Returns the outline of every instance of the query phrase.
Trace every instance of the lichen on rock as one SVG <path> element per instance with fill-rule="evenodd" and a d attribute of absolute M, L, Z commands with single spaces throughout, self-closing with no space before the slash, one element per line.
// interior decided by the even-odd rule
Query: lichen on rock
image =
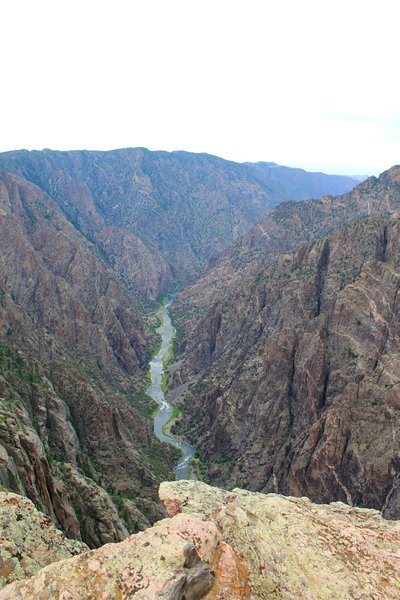
<path fill-rule="evenodd" d="M 37 510 L 31 501 L 24 497 L 16 494 L 0 492 L 0 588 L 11 582 L 34 575 L 43 567 L 53 562 L 73 556 L 87 550 L 87 546 L 83 543 L 66 538 L 61 531 L 57 530 L 52 524 L 50 518 Z"/>
<path fill-rule="evenodd" d="M 261 599 L 346 600 L 355 599 L 394 600 L 400 598 L 400 526 L 398 522 L 386 521 L 378 511 L 352 508 L 340 502 L 327 505 L 312 504 L 308 499 L 268 495 L 237 489 L 230 492 L 214 488 L 197 481 L 164 482 L 160 488 L 160 496 L 172 517 L 160 521 L 146 531 L 136 534 L 117 544 L 111 544 L 47 566 L 33 577 L 10 584 L 0 592 L 0 600 L 31 599 L 39 598 L 73 600 L 88 598 L 107 600 L 134 598 L 140 600 L 162 598 L 172 600 L 222 600 Z"/>

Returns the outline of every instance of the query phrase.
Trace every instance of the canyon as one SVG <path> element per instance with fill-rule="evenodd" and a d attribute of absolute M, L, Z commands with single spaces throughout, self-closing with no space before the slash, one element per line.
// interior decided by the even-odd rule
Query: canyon
<path fill-rule="evenodd" d="M 144 392 L 147 355 L 145 327 L 141 315 L 115 275 L 98 256 L 92 245 L 66 220 L 56 204 L 33 184 L 11 174 L 3 174 L 0 181 L 0 236 L 2 247 L 0 262 L 1 295 L 0 318 L 0 405 L 1 481 L 6 488 L 26 495 L 69 535 L 95 546 L 110 541 L 117 541 L 163 514 L 157 499 L 157 487 L 163 478 L 171 476 L 173 451 L 163 446 L 151 435 L 148 419 L 152 406 Z"/>
<path fill-rule="evenodd" d="M 326 570 L 326 579 L 338 587 L 338 598 L 356 598 L 359 584 L 374 597 L 398 597 L 398 581 L 391 571 L 398 525 L 382 519 L 400 518 L 399 385 L 400 166 L 359 183 L 351 178 L 311 173 L 270 163 L 235 163 L 204 154 L 153 152 L 138 148 L 103 152 L 16 151 L 0 154 L 0 508 L 9 524 L 20 514 L 21 523 L 5 536 L 8 555 L 2 553 L 4 590 L 0 597 L 34 597 L 44 585 L 57 598 L 67 577 L 73 582 L 72 598 L 105 588 L 109 597 L 155 597 L 162 592 L 168 598 L 312 598 L 316 563 L 303 575 L 308 548 L 329 553 L 336 566 Z M 215 489 L 199 481 L 174 481 L 183 439 L 189 460 L 196 456 L 196 474 Z M 49 550 L 44 555 L 21 558 L 27 550 L 19 529 L 29 521 L 43 524 L 27 535 Z M 170 445 L 161 413 L 153 419 L 166 397 L 169 413 L 180 414 L 168 432 L 180 440 Z M 369 557 L 356 571 L 353 546 Z M 258 559 L 249 551 L 256 539 L 262 540 Z M 324 538 L 323 548 L 312 546 L 315 532 Z M 372 538 L 389 544 L 372 553 Z M 151 553 L 167 535 L 174 540 L 158 551 Z M 330 594 L 319 576 L 320 598 Z M 298 526 L 301 535 L 281 534 Z M 136 564 L 133 570 L 123 560 L 126 555 Z M 168 353 L 168 377 L 162 377 Z M 111 568 L 109 587 L 103 580 Z M 18 549 L 9 541 L 17 534 Z M 339 585 L 336 572 L 346 573 Z M 378 596 L 384 584 L 387 596 Z M 165 298 L 173 292 L 172 306 Z"/>
<path fill-rule="evenodd" d="M 140 148 L 103 152 L 18 151 L 0 154 L 0 275 L 1 295 L 0 318 L 0 422 L 1 482 L 4 488 L 27 496 L 71 537 L 82 539 L 92 547 L 123 539 L 130 533 L 147 527 L 164 514 L 156 494 L 160 480 L 173 478 L 171 469 L 180 452 L 154 437 L 151 416 L 156 404 L 146 395 L 148 362 L 157 342 L 154 297 L 195 278 L 213 256 L 239 237 L 279 202 L 313 192 L 350 189 L 357 183 L 349 178 L 295 171 L 297 193 L 285 185 L 281 169 L 276 166 L 277 178 L 268 177 L 266 165 L 236 164 L 216 157 L 186 153 L 151 152 Z"/>

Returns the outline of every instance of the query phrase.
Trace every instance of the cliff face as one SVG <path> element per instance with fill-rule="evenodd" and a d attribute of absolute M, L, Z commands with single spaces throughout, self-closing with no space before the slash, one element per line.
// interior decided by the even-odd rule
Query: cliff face
<path fill-rule="evenodd" d="M 37 152 L 18 151 L 0 154 L 0 166 L 33 182 L 54 199 L 67 217 L 88 239 L 93 241 L 124 281 L 136 291 L 152 298 L 178 284 L 186 283 L 200 273 L 209 259 L 224 249 L 264 216 L 271 208 L 280 202 L 297 197 L 291 187 L 287 190 L 283 180 L 271 179 L 265 170 L 249 163 L 242 165 L 204 154 L 153 152 L 141 148 L 101 152 L 56 152 L 48 150 Z M 322 175 L 314 190 L 320 195 L 335 189 L 336 193 L 344 193 L 356 184 L 351 178 Z M 308 189 L 306 182 L 314 181 L 315 174 L 304 173 L 303 189 Z"/>
<path fill-rule="evenodd" d="M 143 366 L 145 357 L 145 344 L 143 324 L 137 311 L 123 291 L 115 275 L 99 258 L 95 249 L 64 217 L 59 208 L 50 198 L 26 180 L 4 173 L 0 180 L 0 209 L 2 213 L 0 224 L 0 242 L 2 251 L 0 258 L 0 278 L 12 295 L 15 303 L 23 307 L 30 317 L 34 326 L 43 329 L 62 339 L 64 344 L 78 354 L 91 357 L 100 369 L 110 372 L 113 366 L 120 366 L 125 370 L 133 373 Z"/>
<path fill-rule="evenodd" d="M 400 166 L 395 166 L 380 175 L 379 178 L 371 177 L 343 196 L 333 197 L 327 196 L 317 200 L 307 200 L 303 202 L 285 202 L 276 207 L 246 234 L 220 255 L 202 276 L 179 295 L 179 302 L 182 307 L 175 313 L 179 320 L 179 313 L 187 310 L 188 314 L 204 313 L 212 304 L 215 298 L 233 297 L 244 282 L 255 277 L 260 270 L 268 265 L 284 253 L 293 250 L 301 243 L 315 241 L 333 233 L 342 227 L 362 217 L 377 216 L 384 216 L 388 214 L 397 214 L 400 209 L 400 185 L 399 180 Z M 188 323 L 182 323 L 185 328 Z"/>
<path fill-rule="evenodd" d="M 145 366 L 148 349 L 142 320 L 131 298 L 123 289 L 114 272 L 100 259 L 95 248 L 66 220 L 57 204 L 31 183 L 4 172 L 0 180 L 0 479 L 4 486 L 27 496 L 71 537 L 83 538 L 92 546 L 123 539 L 132 531 L 144 528 L 163 514 L 155 493 L 160 479 L 170 476 L 171 453 L 154 439 L 149 416 L 151 407 L 143 395 Z"/>
<path fill-rule="evenodd" d="M 49 599 L 67 597 L 71 600 L 85 598 L 104 599 L 135 597 L 139 599 L 164 598 L 171 600 L 218 600 L 270 599 L 275 598 L 288 599 L 352 600 L 370 597 L 379 600 L 395 600 L 400 595 L 400 579 L 398 572 L 400 531 L 398 523 L 385 521 L 377 511 L 350 508 L 340 503 L 328 505 L 314 505 L 307 500 L 253 493 L 237 489 L 227 493 L 194 481 L 161 484 L 160 493 L 170 517 L 118 544 L 109 544 L 99 549 L 59 561 L 39 570 L 41 563 L 34 565 L 34 576 L 9 584 L 0 591 L 1 600 L 42 598 L 44 592 Z M 17 569 L 25 559 L 26 548 L 22 547 L 17 557 L 14 553 L 8 563 L 15 580 L 22 576 Z M 59 539 L 59 551 L 68 551 Z M 40 521 L 40 514 L 31 516 L 32 521 Z M 9 543 L 6 538 L 2 548 Z"/>
<path fill-rule="evenodd" d="M 257 267 L 254 275 L 235 280 L 234 294 L 230 288 L 201 315 L 189 302 L 178 307 L 188 320 L 182 363 L 176 365 L 175 382 L 193 381 L 184 401 L 187 414 L 186 427 L 208 464 L 208 475 L 211 481 L 230 487 L 238 485 L 255 490 L 307 496 L 313 500 L 325 502 L 339 499 L 355 505 L 379 508 L 389 517 L 400 516 L 398 451 L 400 398 L 397 387 L 399 382 L 398 329 L 400 270 L 399 255 L 400 223 L 394 214 L 391 219 L 369 218 L 357 221 L 322 240 L 300 245 L 295 252 L 284 254 L 269 267 Z M 400 199 L 397 168 L 380 178 L 379 186 L 387 181 L 391 189 L 391 211 Z M 194 295 L 190 289 L 184 299 Z M 384 197 L 381 206 L 389 207 Z"/>

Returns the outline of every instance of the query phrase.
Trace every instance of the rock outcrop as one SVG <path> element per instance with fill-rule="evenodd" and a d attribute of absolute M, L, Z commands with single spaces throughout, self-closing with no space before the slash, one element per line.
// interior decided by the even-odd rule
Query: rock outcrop
<path fill-rule="evenodd" d="M 329 237 L 302 244 L 292 253 L 284 253 L 269 266 L 258 265 L 252 273 L 239 274 L 234 283 L 210 303 L 210 293 L 204 280 L 183 293 L 178 311 L 186 328 L 182 344 L 182 361 L 177 363 L 174 377 L 177 384 L 186 383 L 186 430 L 198 446 L 210 481 L 230 488 L 238 485 L 253 490 L 309 497 L 314 501 L 342 500 L 354 505 L 382 509 L 387 517 L 400 517 L 399 485 L 400 461 L 398 449 L 400 415 L 398 330 L 400 271 L 400 224 L 397 214 L 400 198 L 399 178 L 400 168 L 396 167 L 374 180 L 364 183 L 348 196 L 331 202 L 337 206 L 343 205 L 343 214 L 352 202 L 365 202 L 371 213 L 379 210 L 385 217 L 367 217 L 343 228 Z"/>
<path fill-rule="evenodd" d="M 42 568 L 49 564 L 75 555 L 87 551 L 88 547 L 80 542 L 66 538 L 62 533 L 53 526 L 49 517 L 38 511 L 30 500 L 16 494 L 0 492 L 0 588 L 14 581 L 33 576 Z"/>
<path fill-rule="evenodd" d="M 377 511 L 352 508 L 341 503 L 317 506 L 304 498 L 293 498 L 255 493 L 238 489 L 228 492 L 197 482 L 181 481 L 161 484 L 160 494 L 170 516 L 144 532 L 137 534 L 118 544 L 109 544 L 99 549 L 48 565 L 32 577 L 6 586 L 0 593 L 0 600 L 33 599 L 40 598 L 74 600 L 89 598 L 106 600 L 134 598 L 150 600 L 160 598 L 171 600 L 223 600 L 269 600 L 273 598 L 313 600 L 361 600 L 368 597 L 377 600 L 396 600 L 400 594 L 399 555 L 400 528 L 397 522 L 385 521 Z"/>

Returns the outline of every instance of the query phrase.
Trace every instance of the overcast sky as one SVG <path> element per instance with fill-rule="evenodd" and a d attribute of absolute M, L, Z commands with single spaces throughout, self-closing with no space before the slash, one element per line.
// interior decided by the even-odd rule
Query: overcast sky
<path fill-rule="evenodd" d="M 399 0 L 337 0 L 330 2 L 319 0 L 1 0 L 1 42 L 0 151 L 23 148 L 32 149 L 108 149 L 141 146 L 156 149 L 206 152 L 237 161 L 266 161 L 334 173 L 376 174 L 400 162 L 400 83 L 398 62 L 400 57 Z"/>

